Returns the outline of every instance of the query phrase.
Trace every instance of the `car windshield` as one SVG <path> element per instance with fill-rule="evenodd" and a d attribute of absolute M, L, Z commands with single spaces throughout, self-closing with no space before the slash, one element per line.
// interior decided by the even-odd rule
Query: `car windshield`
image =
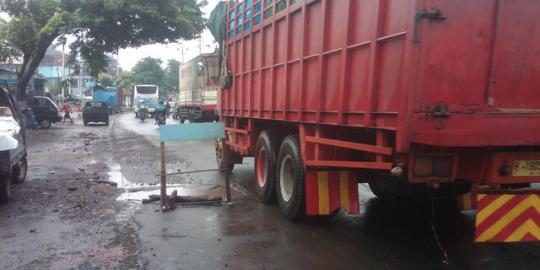
<path fill-rule="evenodd" d="M 0 106 L 0 117 L 5 116 L 13 116 L 11 109 L 8 107 Z"/>

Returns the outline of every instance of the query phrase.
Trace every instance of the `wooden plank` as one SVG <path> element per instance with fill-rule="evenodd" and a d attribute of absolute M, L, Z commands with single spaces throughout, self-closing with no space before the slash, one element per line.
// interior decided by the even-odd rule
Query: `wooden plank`
<path fill-rule="evenodd" d="M 391 163 L 375 162 L 369 162 L 347 161 L 323 160 L 309 160 L 305 161 L 305 165 L 309 167 L 332 167 L 347 168 L 370 169 L 389 170 L 393 167 Z"/>
<path fill-rule="evenodd" d="M 249 132 L 250 131 L 246 130 L 234 128 L 225 127 L 224 130 L 227 131 L 238 133 L 244 134 L 248 134 Z"/>
<path fill-rule="evenodd" d="M 358 143 L 349 142 L 345 141 L 330 139 L 322 138 L 318 138 L 311 136 L 306 136 L 305 139 L 308 142 L 333 146 L 361 151 L 370 152 L 383 155 L 391 155 L 393 151 L 392 148 L 378 146 Z"/>
<path fill-rule="evenodd" d="M 160 184 L 160 202 L 161 210 L 163 211 L 167 203 L 166 182 L 166 170 L 165 149 L 165 144 L 162 140 L 162 142 L 160 142 L 160 159 L 161 163 Z"/>

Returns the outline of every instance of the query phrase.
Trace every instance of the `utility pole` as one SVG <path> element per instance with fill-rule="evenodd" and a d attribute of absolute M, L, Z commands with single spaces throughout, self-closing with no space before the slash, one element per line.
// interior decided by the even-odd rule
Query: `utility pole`
<path fill-rule="evenodd" d="M 83 80 L 84 69 L 84 65 L 82 61 L 80 63 L 79 81 L 79 88 L 81 101 L 81 103 L 84 98 L 83 89 L 84 78 Z"/>
<path fill-rule="evenodd" d="M 60 86 L 61 88 L 61 99 L 62 103 L 63 103 L 65 95 L 64 83 L 63 82 L 65 79 L 65 48 L 66 42 L 67 41 L 63 40 L 62 45 L 62 74 Z"/>
<path fill-rule="evenodd" d="M 119 74 L 119 49 L 117 50 L 116 59 L 117 63 L 116 64 L 116 76 L 120 75 Z"/>
<path fill-rule="evenodd" d="M 182 41 L 180 44 L 180 49 L 181 63 L 184 63 L 184 47 Z"/>

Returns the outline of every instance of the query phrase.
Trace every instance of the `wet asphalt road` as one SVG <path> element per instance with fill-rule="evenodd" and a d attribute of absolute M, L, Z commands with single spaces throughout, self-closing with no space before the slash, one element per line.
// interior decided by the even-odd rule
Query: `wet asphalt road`
<path fill-rule="evenodd" d="M 360 185 L 361 213 L 355 217 L 340 213 L 335 218 L 311 218 L 295 224 L 282 219 L 278 206 L 259 204 L 251 186 L 254 178 L 252 159 L 247 159 L 233 171 L 233 206 L 180 206 L 172 212 L 161 213 L 157 203 L 141 204 L 140 199 L 150 194 L 158 194 L 159 148 L 157 127 L 149 120 L 142 122 L 134 118 L 133 112 L 114 116 L 109 127 L 97 126 L 84 127 L 78 122 L 74 125 L 58 125 L 49 130 L 31 131 L 29 135 L 30 170 L 27 182 L 15 187 L 15 197 L 9 204 L 0 206 L 0 269 L 482 269 L 540 269 L 540 243 L 500 244 L 473 244 L 474 220 L 473 212 L 434 214 L 433 223 L 442 247 L 437 246 L 431 225 L 431 208 L 424 203 L 383 201 L 375 198 L 365 186 Z M 190 141 L 179 143 L 167 143 L 167 172 L 172 173 L 180 171 L 215 168 L 213 141 Z M 218 172 L 169 176 L 169 192 L 175 189 L 186 195 L 219 195 L 223 178 Z M 98 183 L 101 179 L 118 183 L 118 188 Z M 443 263 L 443 250 L 447 252 L 450 264 Z"/>

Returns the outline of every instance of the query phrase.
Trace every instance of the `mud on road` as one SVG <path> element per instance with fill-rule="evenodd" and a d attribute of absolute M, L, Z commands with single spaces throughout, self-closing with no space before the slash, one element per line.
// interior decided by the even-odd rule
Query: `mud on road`
<path fill-rule="evenodd" d="M 0 205 L 0 269 L 309 269 L 540 269 L 540 243 L 498 244 L 476 244 L 472 242 L 474 233 L 474 212 L 431 215 L 431 208 L 411 202 L 384 201 L 374 197 L 366 186 L 359 185 L 361 214 L 350 216 L 342 212 L 333 218 L 310 218 L 300 222 L 289 222 L 282 217 L 278 206 L 259 203 L 253 191 L 254 176 L 252 159 L 245 159 L 245 164 L 236 166 L 232 174 L 234 206 L 180 206 L 172 212 L 161 213 L 157 202 L 143 205 L 140 200 L 150 194 L 158 194 L 159 148 L 157 128 L 151 121 L 141 122 L 130 113 L 113 116 L 110 126 L 84 126 L 78 121 L 75 125 L 59 124 L 48 130 L 29 131 L 29 173 L 26 183 L 14 186 L 14 199 L 7 204 Z M 215 168 L 213 142 L 166 143 L 167 172 Z M 169 192 L 175 189 L 181 194 L 219 194 L 222 175 L 213 171 L 199 174 L 171 175 L 168 179 Z M 448 253 L 450 264 L 445 264 L 443 252 Z M 431 224 L 436 230 L 436 239 Z"/>
<path fill-rule="evenodd" d="M 132 226 L 126 219 L 120 216 L 127 203 L 115 200 L 121 191 L 110 184 L 98 183 L 107 179 L 112 157 L 111 128 L 102 126 L 84 127 L 77 121 L 75 125 L 65 124 L 58 124 L 49 129 L 31 130 L 27 134 L 28 148 L 29 172 L 25 183 L 14 185 L 13 198 L 8 204 L 0 205 L 0 269 L 120 269 L 143 268 L 143 263 L 137 257 L 136 241 Z"/>

